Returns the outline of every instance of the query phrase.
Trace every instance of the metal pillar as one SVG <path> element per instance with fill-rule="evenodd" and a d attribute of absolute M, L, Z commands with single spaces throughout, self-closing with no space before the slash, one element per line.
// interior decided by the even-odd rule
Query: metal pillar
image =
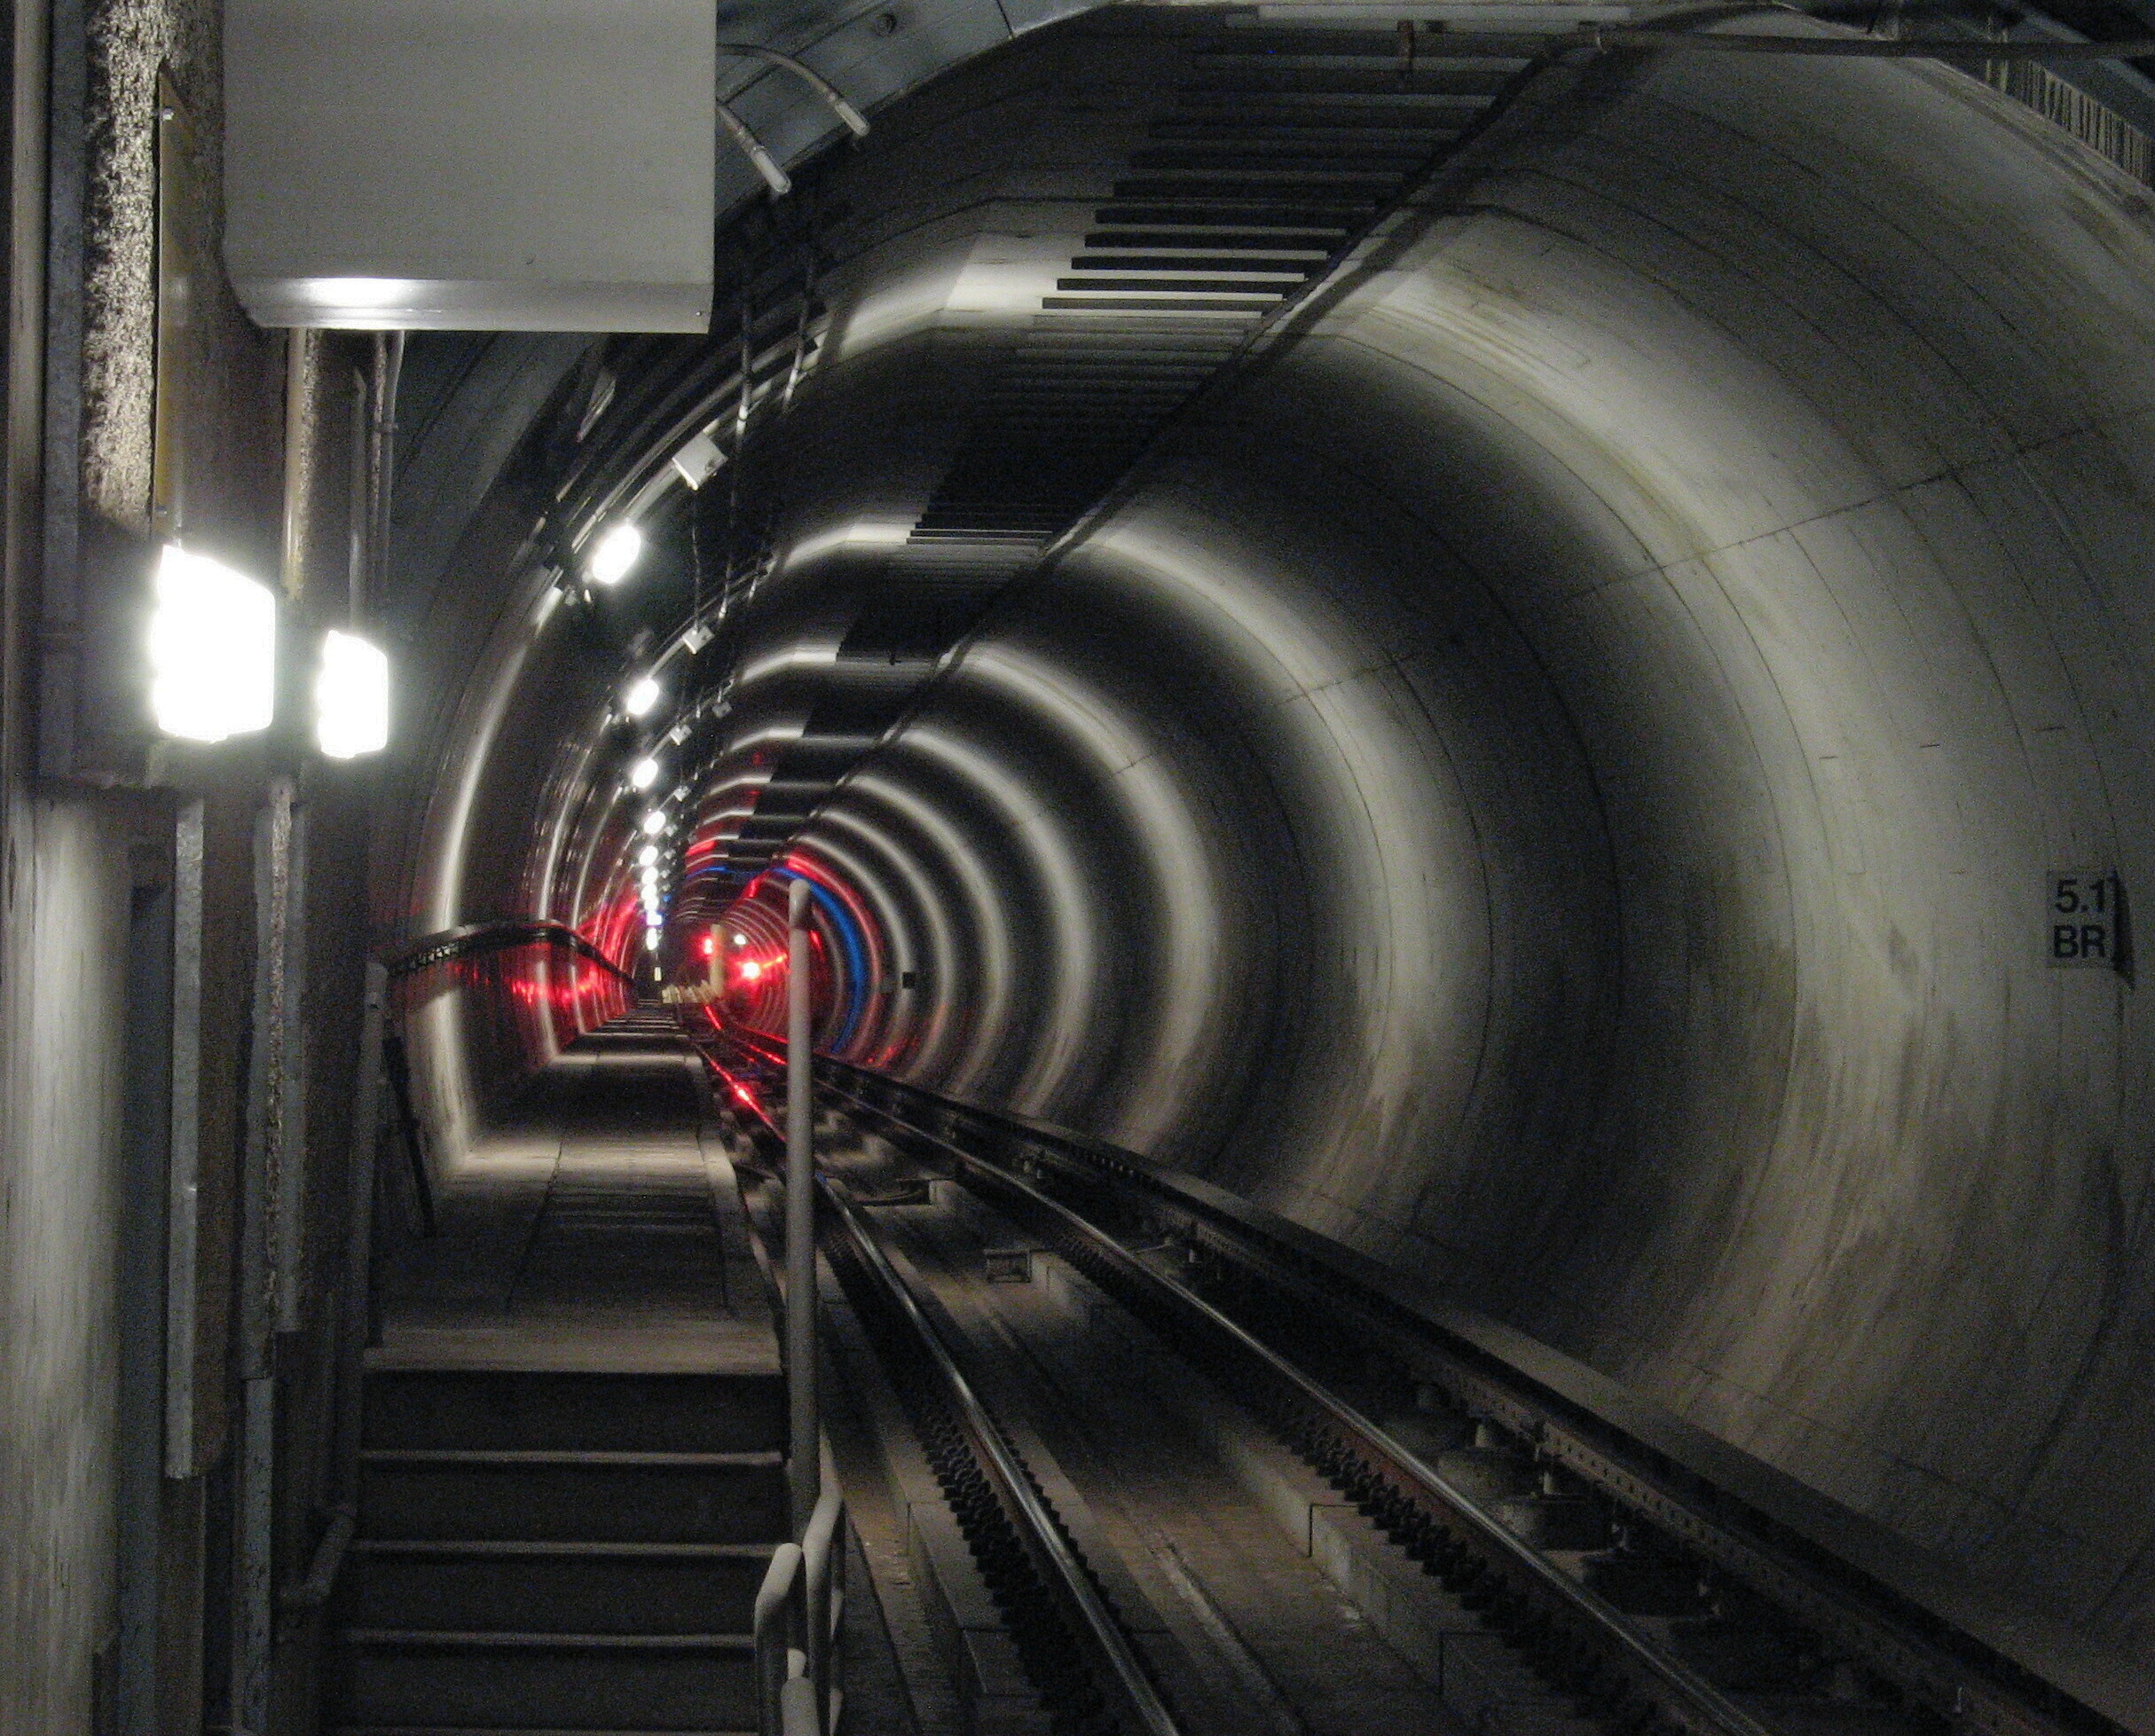
<path fill-rule="evenodd" d="M 816 1390 L 816 1263 L 809 999 L 810 958 L 806 919 L 811 892 L 806 881 L 795 877 L 789 887 L 789 920 L 785 1359 L 789 1396 L 789 1487 L 796 1536 L 806 1528 L 820 1494 L 820 1425 Z"/>
<path fill-rule="evenodd" d="M 295 1306 L 298 1178 L 287 1173 L 298 1164 L 304 1140 L 296 1091 L 299 980 L 295 926 L 295 841 L 301 816 L 294 779 L 278 775 L 257 821 L 256 844 L 256 958 L 251 1020 L 247 1141 L 243 1174 L 237 1356 L 243 1396 L 234 1514 L 231 1724 L 234 1736 L 265 1736 L 270 1714 L 273 1616 L 273 1492 L 277 1394 L 275 1346 L 281 1322 Z"/>

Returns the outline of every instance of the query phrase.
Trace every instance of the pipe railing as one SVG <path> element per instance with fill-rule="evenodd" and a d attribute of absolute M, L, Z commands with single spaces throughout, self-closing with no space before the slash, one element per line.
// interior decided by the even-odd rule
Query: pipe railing
<path fill-rule="evenodd" d="M 584 936 L 563 923 L 546 919 L 524 919 L 471 924 L 424 936 L 382 961 L 391 979 L 400 979 L 432 966 L 527 944 L 544 944 L 563 947 L 596 964 L 624 982 L 633 983 L 634 976 Z"/>
<path fill-rule="evenodd" d="M 827 1442 L 820 1449 L 822 1491 L 798 1543 L 783 1543 L 775 1550 L 756 1599 L 753 1628 L 759 1736 L 823 1736 L 836 1726 L 842 1697 L 842 1649 L 838 1643 L 844 1607 L 844 1547 L 845 1509 Z"/>

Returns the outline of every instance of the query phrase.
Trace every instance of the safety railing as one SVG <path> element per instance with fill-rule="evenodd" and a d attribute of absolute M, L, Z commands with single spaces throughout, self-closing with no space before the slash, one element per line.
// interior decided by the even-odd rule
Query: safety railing
<path fill-rule="evenodd" d="M 424 969 L 464 958 L 526 945 L 541 944 L 562 947 L 597 965 L 623 981 L 633 982 L 633 976 L 586 937 L 562 923 L 537 919 L 489 922 L 439 931 L 419 939 L 382 961 L 391 979 L 400 979 Z"/>
<path fill-rule="evenodd" d="M 828 1444 L 822 1447 L 822 1491 L 799 1542 L 783 1544 L 775 1551 L 756 1600 L 753 1628 L 759 1736 L 826 1736 L 836 1728 L 843 1701 L 842 1649 L 838 1642 L 844 1608 L 845 1505 Z"/>

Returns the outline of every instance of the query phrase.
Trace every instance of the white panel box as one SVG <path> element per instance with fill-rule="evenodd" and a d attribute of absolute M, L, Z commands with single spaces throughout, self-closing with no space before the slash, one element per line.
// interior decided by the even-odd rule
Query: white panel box
<path fill-rule="evenodd" d="M 682 332 L 708 329 L 713 244 L 715 9 L 705 0 L 228 0 L 225 9 L 226 263 L 240 301 L 260 324 L 361 328 Z"/>

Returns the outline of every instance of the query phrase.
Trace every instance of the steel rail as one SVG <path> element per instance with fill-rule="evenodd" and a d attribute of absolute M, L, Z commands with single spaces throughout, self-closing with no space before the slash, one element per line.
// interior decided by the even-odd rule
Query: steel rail
<path fill-rule="evenodd" d="M 1148 1677 L 1135 1650 L 998 1425 L 963 1374 L 939 1327 L 926 1316 L 881 1246 L 879 1238 L 843 1190 L 819 1177 L 819 1185 L 855 1254 L 924 1355 L 1001 1504 L 1014 1518 L 1020 1538 L 1081 1645 L 1094 1654 L 1094 1662 L 1133 1736 L 1180 1736 L 1180 1726 Z"/>
<path fill-rule="evenodd" d="M 1379 1463 L 1382 1479 L 1441 1507 L 1446 1519 L 1541 1602 L 1580 1622 L 1620 1667 L 1642 1675 L 1654 1685 L 1656 1707 L 1676 1726 L 1711 1736 L 1774 1736 L 1770 1729 L 1685 1663 L 1675 1658 L 1616 1607 L 1562 1571 L 1358 1410 L 1329 1391 L 1202 1297 L 1155 1269 L 1064 1203 L 998 1165 L 982 1168 L 979 1159 L 947 1139 L 908 1127 L 916 1137 L 928 1137 L 982 1174 L 992 1191 L 1018 1200 L 1038 1229 L 1045 1222 L 1088 1255 L 1080 1264 L 1112 1267 L 1122 1288 L 1146 1295 L 1154 1315 L 1178 1316 L 1184 1329 L 1195 1322 L 1215 1355 L 1223 1351 L 1312 1416 L 1317 1426 L 1296 1431 L 1306 1435 L 1333 1432 Z M 898 1119 L 839 1087 L 838 1094 L 881 1119 Z"/>
<path fill-rule="evenodd" d="M 1509 57 L 1571 48 L 1606 51 L 1621 50 L 1856 59 L 1928 59 L 1951 62 L 1999 60 L 2120 60 L 2155 57 L 2155 38 L 2102 40 L 1958 37 L 1876 37 L 1859 35 L 1804 35 L 1761 31 L 1687 30 L 1587 23 L 1569 30 L 1514 32 L 1446 29 L 1426 39 L 1449 55 L 1482 54 Z"/>
<path fill-rule="evenodd" d="M 1960 1730 L 1985 1736 L 2030 1736 L 2057 1731 L 2155 1735 L 2155 1685 L 2138 1667 L 2060 1622 L 1992 1596 L 1888 1531 L 1556 1352 L 1433 1294 L 1423 1285 L 1198 1180 L 1066 1130 L 985 1111 L 825 1056 L 825 1074 L 908 1106 L 908 1115 L 838 1087 L 839 1094 L 911 1135 L 926 1138 L 959 1159 L 970 1176 L 1014 1182 L 1012 1168 L 1051 1171 L 1171 1216 L 1185 1234 L 1277 1293 L 1320 1306 L 1435 1383 L 1467 1411 L 1500 1420 L 1543 1456 L 1576 1473 L 1618 1508 L 1760 1594 Z M 1091 1235 L 1121 1247 L 1096 1225 Z"/>
<path fill-rule="evenodd" d="M 817 1186 L 856 1261 L 932 1374 L 940 1396 L 1047 1591 L 1058 1606 L 1069 1637 L 1089 1654 L 1095 1684 L 1105 1689 L 1118 1724 L 1130 1736 L 1183 1736 L 1182 1729 L 1066 1534 L 999 1425 L 976 1393 L 940 1328 L 927 1316 L 845 1190 L 819 1174 Z M 738 1096 L 775 1138 L 783 1131 L 755 1098 Z"/>

